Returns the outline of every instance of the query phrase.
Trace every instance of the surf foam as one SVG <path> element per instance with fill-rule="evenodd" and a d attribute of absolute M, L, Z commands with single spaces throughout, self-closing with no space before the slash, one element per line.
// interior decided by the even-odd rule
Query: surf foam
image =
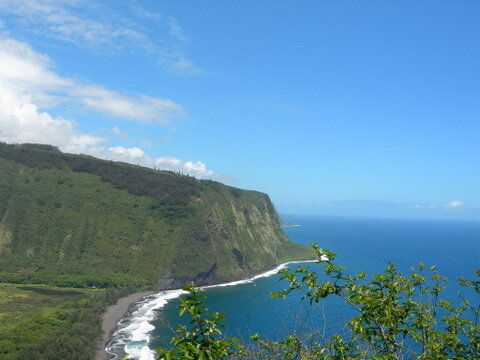
<path fill-rule="evenodd" d="M 175 290 L 166 290 L 149 296 L 134 306 L 134 310 L 131 315 L 119 322 L 118 328 L 113 335 L 113 340 L 105 350 L 116 359 L 119 357 L 113 351 L 123 348 L 122 350 L 127 354 L 127 358 L 133 360 L 155 360 L 155 352 L 149 348 L 150 338 L 150 333 L 156 328 L 152 323 L 156 318 L 156 311 L 160 310 L 169 302 L 187 293 L 186 291 L 179 289 Z M 265 272 L 248 279 L 200 287 L 201 291 L 220 287 L 233 286 L 250 283 L 261 278 L 269 277 L 277 274 L 280 270 L 284 269 L 293 264 L 316 262 L 316 260 L 307 260 L 303 261 L 293 261 L 284 263 L 271 270 Z"/>
<path fill-rule="evenodd" d="M 113 355 L 116 360 L 119 357 L 113 352 L 117 349 L 122 348 L 127 355 L 127 359 L 144 360 L 155 360 L 155 352 L 149 348 L 150 338 L 150 334 L 156 327 L 150 323 L 156 318 L 155 311 L 161 309 L 170 301 L 179 297 L 187 292 L 178 288 L 177 290 L 162 291 L 156 294 L 147 297 L 143 300 L 135 305 L 131 315 L 119 322 L 118 328 L 113 335 L 113 339 L 106 349 L 109 354 Z"/>

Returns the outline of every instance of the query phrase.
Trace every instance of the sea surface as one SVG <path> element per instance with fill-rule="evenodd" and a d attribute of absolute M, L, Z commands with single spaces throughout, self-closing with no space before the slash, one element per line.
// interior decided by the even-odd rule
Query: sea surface
<path fill-rule="evenodd" d="M 352 272 L 365 271 L 370 274 L 381 272 L 388 262 L 393 262 L 403 271 L 408 271 L 420 262 L 437 267 L 439 273 L 448 277 L 449 287 L 444 296 L 454 301 L 459 301 L 457 279 L 462 276 L 473 278 L 474 271 L 480 267 L 480 222 L 440 220 L 401 220 L 397 219 L 282 216 L 286 223 L 299 225 L 283 228 L 292 241 L 305 244 L 315 243 L 338 254 L 337 263 L 345 266 Z M 247 340 L 250 334 L 259 333 L 265 338 L 272 340 L 279 339 L 292 331 L 301 332 L 313 332 L 326 337 L 338 332 L 344 332 L 347 320 L 356 312 L 337 298 L 312 306 L 300 300 L 301 294 L 293 294 L 285 299 L 271 298 L 270 293 L 287 287 L 287 283 L 279 280 L 280 276 L 271 271 L 247 282 L 237 282 L 204 290 L 207 296 L 206 305 L 211 311 L 223 311 L 227 318 L 225 330 L 228 335 Z M 110 347 L 110 351 L 121 359 L 125 355 L 132 359 L 150 360 L 154 358 L 152 349 L 158 346 L 167 346 L 176 327 L 187 320 L 178 316 L 178 300 L 183 291 L 168 291 L 150 297 L 138 304 L 131 316 L 123 319 Z M 322 270 L 318 264 L 305 263 L 313 269 Z M 290 268 L 300 264 L 289 264 Z"/>

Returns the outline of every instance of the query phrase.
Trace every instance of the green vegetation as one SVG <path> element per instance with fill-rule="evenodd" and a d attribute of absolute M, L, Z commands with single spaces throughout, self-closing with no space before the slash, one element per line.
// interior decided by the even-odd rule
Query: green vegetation
<path fill-rule="evenodd" d="M 186 298 L 180 300 L 179 310 L 180 316 L 187 314 L 191 317 L 190 325 L 191 329 L 181 325 L 177 331 L 177 336 L 171 340 L 172 345 L 172 349 L 166 349 L 158 348 L 157 352 L 158 357 L 165 360 L 178 359 L 224 359 L 235 353 L 235 351 L 241 352 L 242 350 L 238 341 L 234 338 L 222 338 L 221 328 L 223 327 L 222 321 L 224 320 L 223 314 L 217 312 L 213 313 L 208 313 L 208 309 L 204 308 L 201 301 L 205 299 L 205 296 L 200 294 L 196 288 L 191 286 L 184 289 L 191 294 Z"/>
<path fill-rule="evenodd" d="M 280 228 L 278 217 L 267 195 L 233 188 L 213 181 L 203 181 L 167 171 L 159 171 L 123 163 L 99 160 L 89 156 L 65 154 L 52 146 L 35 144 L 11 145 L 0 143 L 0 282 L 9 283 L 0 287 L 0 359 L 15 359 L 91 359 L 100 334 L 100 319 L 106 305 L 113 303 L 119 296 L 149 288 L 178 288 L 193 280 L 197 286 L 247 277 L 287 260 L 310 258 L 312 253 L 303 247 L 290 243 Z M 69 288 L 65 289 L 46 287 L 38 284 Z"/>
<path fill-rule="evenodd" d="M 96 159 L 88 156 L 65 154 L 52 146 L 35 144 L 11 145 L 0 143 L 0 254 L 0 281 L 15 283 L 39 283 L 71 287 L 157 288 L 180 287 L 192 280 L 199 285 L 247 277 L 287 260 L 311 257 L 311 252 L 300 246 L 290 243 L 280 228 L 278 217 L 267 195 L 256 192 L 237 189 L 212 181 L 200 180 L 166 171 L 158 171 L 138 166 Z"/>
<path fill-rule="evenodd" d="M 312 258 L 313 251 L 289 242 L 280 227 L 278 215 L 266 194 L 233 188 L 213 181 L 199 180 L 178 174 L 92 158 L 87 156 L 64 154 L 54 147 L 34 144 L 10 145 L 0 143 L 0 281 L 6 284 L 0 285 L 0 358 L 6 360 L 27 359 L 31 360 L 90 359 L 100 334 L 100 317 L 106 306 L 115 302 L 119 297 L 144 288 L 176 288 L 192 282 L 197 286 L 247 277 L 285 261 Z M 331 296 L 338 296 L 359 312 L 349 323 L 350 334 L 338 334 L 329 339 L 316 339 L 309 335 L 294 334 L 279 342 L 264 341 L 259 335 L 252 335 L 253 344 L 246 345 L 235 339 L 222 337 L 223 316 L 218 313 L 209 313 L 202 305 L 202 295 L 190 287 L 191 296 L 181 301 L 180 312 L 191 317 L 190 327 L 180 327 L 170 349 L 158 349 L 164 359 L 379 359 L 480 359 L 480 306 L 466 300 L 457 306 L 440 298 L 446 281 L 432 268 L 427 271 L 423 265 L 405 276 L 392 265 L 369 280 L 364 273 L 350 275 L 334 262 L 336 254 L 314 247 L 327 280 L 305 267 L 283 271 L 283 279 L 289 282 L 288 288 L 273 295 L 286 296 L 293 291 L 303 291 L 304 299 L 314 303 Z M 480 291 L 480 270 L 476 280 L 460 280 L 461 285 L 478 295 Z"/>
<path fill-rule="evenodd" d="M 221 359 L 304 360 L 343 360 L 362 359 L 383 360 L 418 359 L 422 360 L 459 359 L 480 359 L 480 347 L 480 270 L 476 270 L 476 280 L 459 279 L 460 285 L 478 297 L 475 304 L 465 298 L 460 305 L 456 305 L 441 298 L 445 285 L 445 279 L 437 273 L 435 267 L 428 269 L 422 264 L 406 276 L 401 273 L 390 263 L 385 271 L 368 279 L 364 272 L 353 275 L 346 274 L 343 268 L 335 263 L 335 253 L 313 246 L 324 271 L 323 277 L 305 267 L 299 267 L 295 270 L 284 269 L 282 279 L 289 282 L 287 289 L 271 295 L 282 298 L 294 291 L 302 291 L 304 299 L 313 304 L 331 296 L 339 297 L 359 313 L 349 321 L 349 334 L 339 333 L 326 340 L 314 334 L 293 334 L 280 341 L 265 341 L 257 334 L 252 335 L 253 344 L 242 344 L 239 340 L 222 336 L 224 319 L 221 313 L 210 313 L 202 304 L 203 296 L 193 288 L 185 288 L 190 294 L 179 306 L 181 316 L 187 314 L 191 317 L 190 327 L 181 326 L 172 340 L 170 349 L 157 348 L 158 357 L 169 360 L 192 359 L 217 360 Z"/>
<path fill-rule="evenodd" d="M 42 360 L 68 359 L 77 360 L 90 360 L 97 344 L 97 339 L 101 331 L 100 322 L 100 316 L 106 305 L 113 303 L 120 296 L 125 294 L 117 290 L 95 289 L 69 289 L 57 288 L 35 285 L 22 285 L 0 284 L 0 359 L 5 360 L 35 359 Z"/>

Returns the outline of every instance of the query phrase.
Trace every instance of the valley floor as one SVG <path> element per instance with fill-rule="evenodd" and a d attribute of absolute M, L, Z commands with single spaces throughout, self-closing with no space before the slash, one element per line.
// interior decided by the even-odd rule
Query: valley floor
<path fill-rule="evenodd" d="M 61 348 L 68 349 L 75 358 L 80 358 L 92 350 L 89 341 L 98 337 L 99 327 L 95 320 L 101 313 L 102 309 L 98 305 L 104 295 L 105 290 L 89 289 L 59 288 L 35 285 L 0 284 L 0 356 L 1 360 L 37 359 L 57 351 Z M 78 336 L 76 331 L 82 329 L 82 335 Z"/>

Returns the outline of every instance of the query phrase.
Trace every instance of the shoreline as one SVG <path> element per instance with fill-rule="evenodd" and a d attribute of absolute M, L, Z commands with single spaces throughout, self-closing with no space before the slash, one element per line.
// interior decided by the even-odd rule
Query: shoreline
<path fill-rule="evenodd" d="M 112 358 L 114 354 L 108 351 L 108 347 L 114 342 L 114 334 L 120 330 L 126 330 L 118 327 L 119 321 L 127 317 L 132 317 L 132 308 L 141 302 L 145 302 L 149 311 L 161 309 L 168 301 L 173 300 L 186 293 L 181 289 L 174 289 L 170 290 L 164 290 L 136 293 L 120 299 L 115 305 L 110 306 L 104 314 L 102 325 L 102 329 L 104 333 L 102 340 L 102 349 L 98 348 L 94 360 L 108 360 Z M 272 269 L 250 277 L 250 278 L 223 283 L 210 285 L 201 286 L 197 287 L 202 290 L 207 290 L 220 287 L 233 286 L 249 283 L 264 277 L 269 277 L 276 274 L 281 270 L 292 264 L 309 263 L 317 262 L 317 260 L 300 260 L 298 261 L 289 261 L 281 264 Z M 146 300 L 148 296 L 157 296 L 147 302 Z M 140 333 L 147 336 L 150 331 L 148 329 L 144 334 L 142 330 Z M 109 323 L 105 324 L 109 310 Z M 155 302 L 160 302 L 151 306 L 148 305 Z M 143 349 L 145 352 L 150 350 L 146 345 L 147 350 Z M 120 317 L 118 316 L 123 310 L 123 314 Z M 112 324 L 111 319 L 116 319 Z M 121 301 L 120 310 L 118 308 Z"/>
<path fill-rule="evenodd" d="M 111 341 L 114 333 L 117 327 L 118 322 L 126 316 L 128 315 L 132 307 L 146 297 L 156 293 L 153 291 L 143 291 L 145 292 L 134 293 L 119 299 L 115 304 L 108 306 L 102 317 L 102 338 L 99 340 L 93 360 L 108 360 L 112 357 L 107 353 L 106 348 Z"/>

